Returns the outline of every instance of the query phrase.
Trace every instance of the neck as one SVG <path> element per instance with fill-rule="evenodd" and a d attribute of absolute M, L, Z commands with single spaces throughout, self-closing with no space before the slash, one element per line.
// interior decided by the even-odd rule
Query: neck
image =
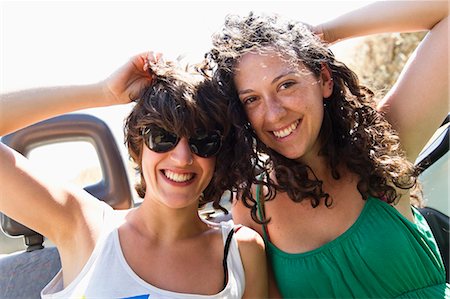
<path fill-rule="evenodd" d="M 324 182 L 329 180 L 332 179 L 331 169 L 329 165 L 328 166 L 328 161 L 327 157 L 323 156 L 315 155 L 311 155 L 308 157 L 302 157 L 296 160 L 299 162 L 308 166 L 311 170 L 312 171 L 308 171 L 308 177 L 311 179 L 315 179 L 315 177 L 320 180 L 324 181 Z"/>
<path fill-rule="evenodd" d="M 355 184 L 357 181 L 357 176 L 353 173 L 347 169 L 346 165 L 338 165 L 336 170 L 337 170 L 340 176 L 338 180 L 333 177 L 331 167 L 326 156 L 316 155 L 308 158 L 304 157 L 300 161 L 310 167 L 311 171 L 308 172 L 308 176 L 311 180 L 316 178 L 323 182 L 323 190 L 331 194 L 335 193 L 335 191 L 341 189 L 343 185 L 350 184 Z"/>
<path fill-rule="evenodd" d="M 197 207 L 188 206 L 188 207 L 177 209 L 173 209 L 151 200 L 144 200 L 142 204 L 131 213 L 129 215 L 129 223 L 144 237 L 152 239 L 157 239 L 162 242 L 175 242 L 179 240 L 193 237 L 204 232 L 208 227 L 206 223 L 202 221 L 198 213 Z"/>

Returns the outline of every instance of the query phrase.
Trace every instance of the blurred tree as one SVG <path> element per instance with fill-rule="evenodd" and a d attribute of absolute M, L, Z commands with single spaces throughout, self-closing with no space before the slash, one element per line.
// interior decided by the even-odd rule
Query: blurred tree
<path fill-rule="evenodd" d="M 420 42 L 425 36 L 427 32 L 417 32 L 413 33 L 406 33 L 384 34 L 369 36 L 357 41 L 345 58 L 345 63 L 358 75 L 361 84 L 370 88 L 376 95 L 376 99 L 380 100 L 389 90 L 394 84 L 401 72 L 406 62 Z M 414 205 L 419 206 L 418 198 L 422 197 L 422 189 L 419 183 L 412 192 L 412 201 Z"/>
<path fill-rule="evenodd" d="M 351 54 L 346 59 L 347 64 L 352 70 L 356 72 L 360 79 L 360 83 L 370 88 L 377 94 L 377 98 L 381 98 L 392 87 L 399 75 L 403 67 L 414 50 L 426 34 L 426 32 L 417 32 L 413 33 L 405 33 L 383 34 L 366 37 L 356 44 Z"/>

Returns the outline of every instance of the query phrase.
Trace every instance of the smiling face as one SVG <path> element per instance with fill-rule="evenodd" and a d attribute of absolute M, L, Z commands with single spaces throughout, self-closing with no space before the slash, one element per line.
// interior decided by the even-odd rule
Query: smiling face
<path fill-rule="evenodd" d="M 192 153 L 186 137 L 182 137 L 174 149 L 164 153 L 156 153 L 144 145 L 142 157 L 142 171 L 146 184 L 146 188 L 145 201 L 156 201 L 171 208 L 183 208 L 189 206 L 194 206 L 197 208 L 200 195 L 210 182 L 214 173 L 216 157 L 202 158 Z"/>
<path fill-rule="evenodd" d="M 244 54 L 237 65 L 234 80 L 238 94 L 252 126 L 260 140 L 269 147 L 288 158 L 293 159 L 308 160 L 310 156 L 316 156 L 319 150 L 318 138 L 324 113 L 323 100 L 331 95 L 332 85 L 328 70 L 324 67 L 321 74 L 318 78 L 302 64 L 294 66 L 274 52 L 269 51 L 263 54 L 252 52 Z"/>

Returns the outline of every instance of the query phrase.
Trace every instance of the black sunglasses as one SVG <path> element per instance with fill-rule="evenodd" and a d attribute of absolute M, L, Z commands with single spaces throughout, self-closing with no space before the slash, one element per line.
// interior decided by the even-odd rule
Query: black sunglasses
<path fill-rule="evenodd" d="M 144 141 L 148 148 L 153 151 L 159 153 L 167 152 L 175 148 L 181 138 L 177 135 L 169 132 L 157 126 L 150 126 L 142 130 L 142 134 L 144 138 Z M 220 150 L 222 143 L 222 137 L 220 131 L 201 132 L 199 131 L 195 136 L 188 138 L 189 147 L 193 153 L 201 157 L 206 158 L 216 155 Z"/>

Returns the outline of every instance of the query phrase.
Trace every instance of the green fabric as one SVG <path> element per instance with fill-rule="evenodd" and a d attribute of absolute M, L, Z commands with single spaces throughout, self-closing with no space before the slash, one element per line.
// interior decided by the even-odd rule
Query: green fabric
<path fill-rule="evenodd" d="M 445 283 L 445 270 L 436 243 L 424 218 L 413 208 L 417 224 L 412 223 L 405 218 L 394 208 L 378 199 L 369 198 L 356 222 L 343 234 L 328 244 L 309 252 L 297 254 L 291 254 L 281 251 L 268 240 L 266 232 L 264 227 L 264 237 L 266 244 L 267 254 L 272 265 L 275 279 L 283 298 L 450 298 L 450 285 Z"/>

